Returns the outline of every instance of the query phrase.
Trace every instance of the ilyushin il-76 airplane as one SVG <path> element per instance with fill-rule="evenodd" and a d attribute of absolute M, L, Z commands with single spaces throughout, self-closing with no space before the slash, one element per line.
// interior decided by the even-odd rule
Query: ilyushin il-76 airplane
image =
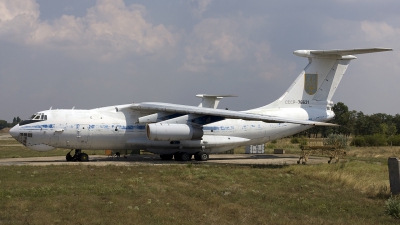
<path fill-rule="evenodd" d="M 200 106 L 192 106 L 153 102 L 136 103 L 98 108 L 87 110 L 67 109 L 47 110 L 35 113 L 29 120 L 24 120 L 12 128 L 9 132 L 14 138 L 29 148 L 36 151 L 48 151 L 58 148 L 72 149 L 66 156 L 66 161 L 89 161 L 89 156 L 81 150 L 101 150 L 108 149 L 116 151 L 129 150 L 144 150 L 160 155 L 161 159 L 174 159 L 180 161 L 188 161 L 194 156 L 195 160 L 202 161 L 208 160 L 209 154 L 218 153 L 241 146 L 261 144 L 273 140 L 295 134 L 315 126 L 336 126 L 326 122 L 334 118 L 332 97 L 351 60 L 356 59 L 355 54 L 373 53 L 393 50 L 386 48 L 368 48 L 364 49 L 332 50 L 298 50 L 293 53 L 298 56 L 308 58 L 309 63 L 283 95 L 275 101 L 265 106 L 245 111 L 236 111 L 217 109 L 217 105 L 222 98 L 231 95 L 196 95 L 202 98 Z"/>

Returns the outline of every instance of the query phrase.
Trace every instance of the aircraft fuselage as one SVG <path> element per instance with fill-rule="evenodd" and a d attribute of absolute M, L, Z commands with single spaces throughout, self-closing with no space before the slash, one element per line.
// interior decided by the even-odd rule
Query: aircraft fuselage
<path fill-rule="evenodd" d="M 202 127 L 204 134 L 200 140 L 160 141 L 149 140 L 146 134 L 146 123 L 137 123 L 137 119 L 141 116 L 139 112 L 129 109 L 129 105 L 114 106 L 87 110 L 67 109 L 42 111 L 36 114 L 45 115 L 46 120 L 42 119 L 25 121 L 13 128 L 10 133 L 26 146 L 34 151 L 48 151 L 55 148 L 105 150 L 105 149 L 122 150 L 142 149 L 159 154 L 173 154 L 183 150 L 194 153 L 200 150 L 210 153 L 216 153 L 232 149 L 239 146 L 254 144 L 261 144 L 279 138 L 296 133 L 309 128 L 309 126 L 286 123 L 268 123 L 257 121 L 248 121 L 237 119 L 227 119 L 217 122 L 208 124 Z M 333 118 L 333 112 L 325 109 L 311 109 L 299 108 L 295 110 L 275 110 L 267 113 L 272 116 L 284 114 L 289 117 L 306 120 L 326 121 Z"/>

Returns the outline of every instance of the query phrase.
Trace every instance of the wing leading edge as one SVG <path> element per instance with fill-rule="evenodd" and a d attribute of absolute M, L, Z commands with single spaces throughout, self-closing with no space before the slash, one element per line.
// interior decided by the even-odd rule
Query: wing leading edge
<path fill-rule="evenodd" d="M 280 117 L 263 115 L 257 114 L 253 114 L 244 112 L 224 110 L 218 109 L 197 107 L 193 106 L 182 105 L 165 103 L 149 102 L 143 103 L 135 103 L 131 105 L 132 109 L 140 111 L 155 112 L 165 112 L 169 113 L 190 114 L 204 115 L 222 117 L 228 119 L 239 119 L 256 121 L 260 121 L 272 123 L 289 123 L 305 125 L 320 126 L 337 126 L 339 125 L 329 123 L 321 122 L 306 120 L 297 120 Z"/>

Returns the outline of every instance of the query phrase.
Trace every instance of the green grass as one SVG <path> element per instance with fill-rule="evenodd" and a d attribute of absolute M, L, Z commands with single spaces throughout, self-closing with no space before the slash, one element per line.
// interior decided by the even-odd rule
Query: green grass
<path fill-rule="evenodd" d="M 8 166 L 0 167 L 0 223 L 63 224 L 222 224 L 377 224 L 393 224 L 396 220 L 386 215 L 384 209 L 385 199 L 368 195 L 346 183 L 332 180 L 320 175 L 312 176 L 315 171 L 326 170 L 325 166 L 286 166 L 279 168 L 262 168 L 196 165 L 189 164 L 185 166 L 136 166 L 128 167 L 108 166 L 104 167 L 88 166 L 46 166 L 42 167 L 20 166 Z M 339 170 L 333 166 L 328 170 Z M 359 168 L 358 164 L 353 166 Z"/>
<path fill-rule="evenodd" d="M 65 166 L 0 166 L 0 225 L 5 224 L 364 224 L 394 224 L 400 222 L 386 214 L 386 201 L 390 197 L 387 166 L 387 157 L 367 157 L 374 151 L 370 149 L 367 156 L 358 157 L 353 155 L 346 160 L 336 164 L 278 166 L 267 165 L 254 167 L 250 166 L 233 166 L 225 165 L 213 166 L 206 164 L 167 165 L 148 166 L 144 165 L 130 166 L 95 166 L 87 165 Z M 34 152 L 22 146 L 5 146 L 0 140 L 0 158 L 23 157 L 33 157 L 55 155 L 64 156 L 69 150 L 56 150 L 48 152 Z M 273 144 L 278 148 L 288 144 L 279 141 Z M 294 146 L 284 149 L 295 152 L 299 150 Z M 90 154 L 105 152 L 99 151 L 84 151 Z M 381 149 L 379 155 L 387 156 Z"/>

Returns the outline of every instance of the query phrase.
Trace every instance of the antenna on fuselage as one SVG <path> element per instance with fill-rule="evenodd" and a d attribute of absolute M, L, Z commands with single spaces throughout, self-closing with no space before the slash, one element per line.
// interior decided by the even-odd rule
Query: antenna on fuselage
<path fill-rule="evenodd" d="M 72 109 L 75 109 L 75 106 L 73 106 Z"/>
<path fill-rule="evenodd" d="M 51 106 L 49 110 L 52 110 L 52 106 Z"/>

